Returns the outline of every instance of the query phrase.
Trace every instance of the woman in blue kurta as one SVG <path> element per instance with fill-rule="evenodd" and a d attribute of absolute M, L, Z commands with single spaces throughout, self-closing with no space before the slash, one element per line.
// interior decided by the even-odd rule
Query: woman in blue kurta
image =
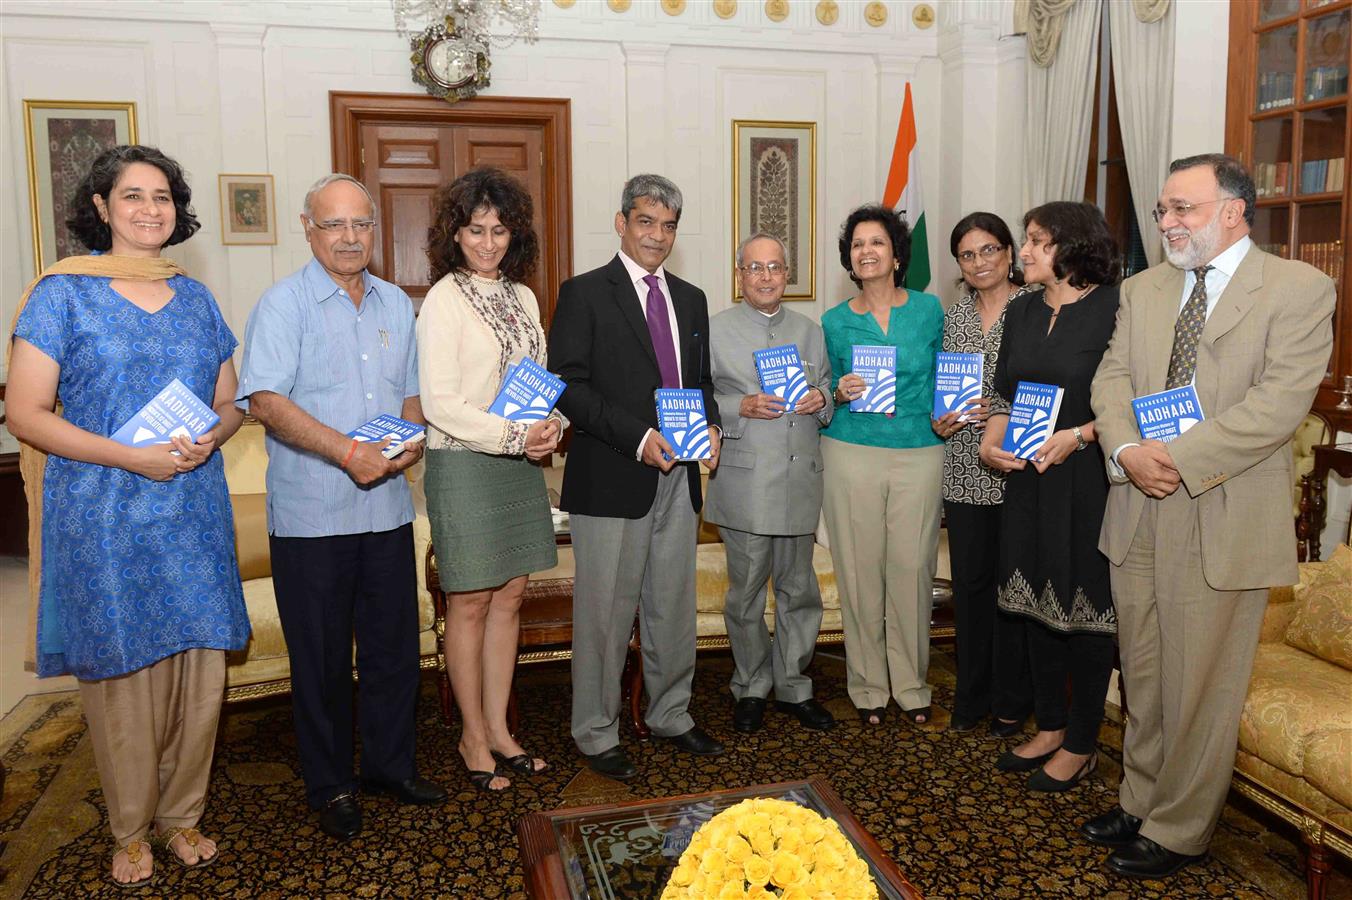
<path fill-rule="evenodd" d="M 31 288 L 14 328 L 7 407 L 10 429 L 22 442 L 48 454 L 43 480 L 41 568 L 36 655 L 38 675 L 76 675 L 116 843 L 111 878 L 123 887 L 147 884 L 154 870 L 147 838 L 152 832 L 183 865 L 201 865 L 216 859 L 216 845 L 195 829 L 202 813 L 224 683 L 225 651 L 244 647 L 249 631 L 234 550 L 232 513 L 218 447 L 238 428 L 243 416 L 232 405 L 237 383 L 231 355 L 237 343 L 207 288 L 160 255 L 161 248 L 188 239 L 199 227 L 189 205 L 191 195 L 178 165 L 153 147 L 120 146 L 97 158 L 72 201 L 68 228 L 96 255 L 69 258 L 48 269 Z M 220 422 L 194 442 L 180 435 L 165 443 L 130 448 L 109 438 L 175 378 L 220 416 Z"/>
<path fill-rule="evenodd" d="M 918 725 L 930 719 L 930 690 L 927 684 L 930 614 L 940 518 L 943 444 L 930 428 L 936 355 L 942 344 L 943 310 L 937 297 L 903 287 L 910 254 L 910 233 L 898 212 L 879 206 L 863 206 L 849 214 L 838 241 L 841 263 L 861 292 L 826 312 L 821 319 L 832 373 L 840 373 L 833 390 L 837 409 L 829 427 L 823 430 L 824 492 L 823 508 L 840 595 L 846 647 L 848 692 L 865 725 L 881 725 L 890 698 L 895 698 L 907 720 Z M 895 412 L 851 412 L 849 402 L 865 393 L 865 381 L 852 371 L 853 346 L 886 344 L 896 348 Z"/>

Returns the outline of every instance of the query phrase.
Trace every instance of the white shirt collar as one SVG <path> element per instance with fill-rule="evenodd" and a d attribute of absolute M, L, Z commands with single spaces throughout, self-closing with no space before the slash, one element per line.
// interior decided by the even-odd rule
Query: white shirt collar
<path fill-rule="evenodd" d="M 1253 245 L 1251 238 L 1246 234 L 1207 263 L 1228 279 L 1232 278 L 1240 263 Z"/>
<path fill-rule="evenodd" d="M 620 250 L 618 256 L 625 267 L 633 284 L 638 285 L 641 280 L 650 274 L 656 275 L 660 283 L 665 284 L 665 272 L 663 266 L 659 266 L 655 272 L 650 273 L 643 267 L 633 260 Z"/>

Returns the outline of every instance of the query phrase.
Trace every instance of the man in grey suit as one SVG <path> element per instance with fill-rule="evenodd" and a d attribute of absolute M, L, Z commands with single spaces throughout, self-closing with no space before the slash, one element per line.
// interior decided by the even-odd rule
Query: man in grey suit
<path fill-rule="evenodd" d="M 735 665 L 731 688 L 734 697 L 733 724 L 736 731 L 753 732 L 761 728 L 768 695 L 773 686 L 777 709 L 796 716 L 805 727 L 824 731 L 834 726 L 834 718 L 813 698 L 811 679 L 803 672 L 811 658 L 822 618 L 822 603 L 813 564 L 814 535 L 822 504 L 822 468 L 818 430 L 830 422 L 834 406 L 826 402 L 832 377 L 820 325 L 781 306 L 788 279 L 785 249 L 778 237 L 758 233 L 743 241 L 737 252 L 737 265 L 744 303 L 716 315 L 709 324 L 714 390 L 724 426 L 720 468 L 710 480 L 705 519 L 718 525 L 726 548 L 729 581 L 724 614 Z M 810 388 L 791 413 L 785 413 L 785 400 L 762 391 L 753 352 L 788 344 L 796 345 Z M 764 619 L 767 581 L 772 579 L 775 593 L 775 627 L 773 643 Z"/>
<path fill-rule="evenodd" d="M 1168 259 L 1123 283 L 1115 332 L 1094 378 L 1091 392 L 1099 443 L 1112 450 L 1108 465 L 1110 488 L 1099 547 L 1110 561 L 1123 677 L 1131 714 L 1125 735 L 1119 806 L 1081 825 L 1081 833 L 1094 843 L 1117 848 L 1106 862 L 1119 875 L 1159 879 L 1200 858 L 1209 844 L 1230 783 L 1240 720 L 1269 588 L 1297 580 L 1295 537 L 1291 512 L 1292 457 L 1289 442 L 1315 396 L 1332 348 L 1333 281 L 1313 267 L 1266 253 L 1249 238 L 1256 198 L 1253 180 L 1237 161 L 1219 153 L 1174 160 L 1154 213 Z M 1132 398 L 1191 384 L 1205 418 L 1168 443 L 1141 439 L 1132 410 Z"/>

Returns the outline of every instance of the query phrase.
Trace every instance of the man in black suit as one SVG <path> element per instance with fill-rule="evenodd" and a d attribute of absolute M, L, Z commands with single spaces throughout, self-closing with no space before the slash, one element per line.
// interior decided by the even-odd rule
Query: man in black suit
<path fill-rule="evenodd" d="M 673 247 L 682 207 L 681 191 L 667 178 L 641 174 L 627 181 L 615 222 L 621 250 L 607 265 L 566 281 L 561 287 L 550 336 L 549 368 L 567 383 L 558 405 L 574 426 L 560 505 L 569 512 L 575 560 L 572 673 L 572 735 L 593 770 L 612 778 L 630 778 L 638 772 L 619 745 L 618 720 L 621 703 L 621 677 L 634 611 L 639 609 L 644 681 L 649 700 L 645 719 L 653 733 L 689 753 L 712 756 L 724 747 L 697 726 L 687 711 L 695 664 L 695 562 L 697 514 L 702 501 L 698 463 L 675 463 L 671 447 L 658 430 L 654 391 L 661 387 L 702 389 L 713 442 L 709 469 L 717 467 L 720 431 L 709 360 L 707 303 L 703 292 L 662 269 Z"/>

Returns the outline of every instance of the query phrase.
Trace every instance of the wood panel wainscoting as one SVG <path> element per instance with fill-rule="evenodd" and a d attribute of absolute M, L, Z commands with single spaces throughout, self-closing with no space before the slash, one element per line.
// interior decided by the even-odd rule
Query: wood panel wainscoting
<path fill-rule="evenodd" d="M 429 286 L 429 269 L 425 248 L 437 190 L 476 166 L 494 166 L 520 179 L 534 202 L 534 223 L 542 252 L 534 275 L 526 283 L 539 299 L 541 319 L 548 329 L 560 283 L 572 275 L 572 238 L 570 100 L 481 96 L 451 104 L 427 95 L 333 91 L 329 94 L 334 170 L 360 178 L 376 200 L 380 228 L 370 270 L 403 288 L 419 305 Z"/>

